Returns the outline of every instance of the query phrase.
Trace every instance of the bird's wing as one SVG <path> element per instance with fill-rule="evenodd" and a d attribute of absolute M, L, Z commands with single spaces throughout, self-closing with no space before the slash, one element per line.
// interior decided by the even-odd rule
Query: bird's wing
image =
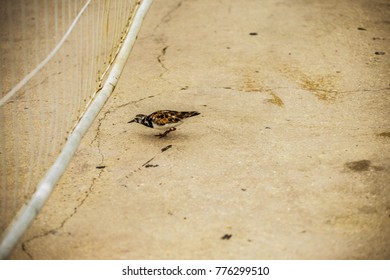
<path fill-rule="evenodd" d="M 162 126 L 166 125 L 167 124 L 179 123 L 181 120 L 182 119 L 177 116 L 177 112 L 175 111 L 171 111 L 165 110 L 167 111 L 158 111 L 150 115 L 150 116 L 155 124 Z"/>

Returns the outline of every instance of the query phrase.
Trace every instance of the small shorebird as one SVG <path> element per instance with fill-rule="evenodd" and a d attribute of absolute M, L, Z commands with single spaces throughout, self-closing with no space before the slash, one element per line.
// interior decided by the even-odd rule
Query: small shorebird
<path fill-rule="evenodd" d="M 127 123 L 131 123 L 135 122 L 146 126 L 152 128 L 161 129 L 166 131 L 161 134 L 155 135 L 161 138 L 165 136 L 172 131 L 176 130 L 176 126 L 183 124 L 183 119 L 198 115 L 201 113 L 194 111 L 183 112 L 168 110 L 161 110 L 153 113 L 149 115 L 138 114 L 134 119 Z"/>

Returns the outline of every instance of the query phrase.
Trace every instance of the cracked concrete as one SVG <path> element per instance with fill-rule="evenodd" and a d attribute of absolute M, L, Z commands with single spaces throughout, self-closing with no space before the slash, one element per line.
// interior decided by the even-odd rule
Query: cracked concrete
<path fill-rule="evenodd" d="M 165 55 L 168 48 L 168 46 L 165 46 L 162 50 L 161 54 L 157 57 L 157 60 L 163 69 L 167 71 L 164 72 L 168 71 L 168 68 L 164 65 L 163 58 Z"/>
<path fill-rule="evenodd" d="M 158 24 L 156 25 L 154 29 L 156 30 L 157 29 L 163 24 L 164 24 L 168 23 L 171 19 L 172 18 L 172 14 L 178 10 L 182 5 L 182 1 L 181 1 L 177 3 L 168 3 L 166 7 L 163 8 L 169 7 L 167 8 L 169 9 L 168 11 L 162 18 Z M 173 4 L 174 5 L 172 9 L 171 4 Z"/>
<path fill-rule="evenodd" d="M 23 252 L 27 255 L 29 259 L 35 259 L 32 252 L 29 249 L 28 244 L 41 238 L 47 237 L 49 235 L 53 235 L 57 234 L 57 232 L 63 229 L 68 220 L 70 220 L 73 216 L 77 214 L 78 209 L 82 206 L 92 192 L 96 181 L 100 177 L 104 170 L 100 170 L 97 178 L 93 178 L 90 186 L 88 190 L 85 194 L 84 198 L 82 198 L 80 202 L 77 206 L 73 208 L 73 212 L 62 221 L 58 227 L 57 225 L 57 227 L 44 232 L 37 235 L 35 235 L 28 239 L 23 241 L 21 245 Z"/>
<path fill-rule="evenodd" d="M 390 229 L 389 78 L 389 4 L 382 1 L 354 0 L 244 1 L 170 1 L 155 1 L 145 21 L 126 68 L 113 95 L 86 136 L 76 156 L 42 212 L 12 255 L 13 259 L 347 259 L 388 259 L 390 255 Z M 155 130 L 126 123 L 138 113 L 146 114 L 160 109 L 201 111 L 202 115 L 186 122 L 176 131 L 161 139 L 154 137 Z"/>

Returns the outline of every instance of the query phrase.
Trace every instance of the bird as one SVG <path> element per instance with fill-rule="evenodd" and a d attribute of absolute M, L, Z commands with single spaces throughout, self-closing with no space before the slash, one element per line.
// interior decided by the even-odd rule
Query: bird
<path fill-rule="evenodd" d="M 183 124 L 183 119 L 195 116 L 201 114 L 196 111 L 183 111 L 163 110 L 159 110 L 149 115 L 137 114 L 134 119 L 131 120 L 127 123 L 133 123 L 133 122 L 141 124 L 148 127 L 153 128 L 165 130 L 165 132 L 157 135 L 154 135 L 161 138 L 166 136 L 169 133 L 176 130 L 176 126 Z"/>

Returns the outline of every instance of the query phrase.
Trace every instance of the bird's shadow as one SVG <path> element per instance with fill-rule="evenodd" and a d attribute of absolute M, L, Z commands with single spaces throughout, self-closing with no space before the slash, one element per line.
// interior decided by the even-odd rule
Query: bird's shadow
<path fill-rule="evenodd" d="M 158 135 L 158 132 L 146 133 L 147 132 L 141 133 L 139 133 L 138 136 L 142 141 L 164 142 L 171 141 L 185 141 L 192 138 L 189 135 L 184 132 L 174 131 L 176 132 L 172 132 L 163 137 L 155 136 Z"/>

